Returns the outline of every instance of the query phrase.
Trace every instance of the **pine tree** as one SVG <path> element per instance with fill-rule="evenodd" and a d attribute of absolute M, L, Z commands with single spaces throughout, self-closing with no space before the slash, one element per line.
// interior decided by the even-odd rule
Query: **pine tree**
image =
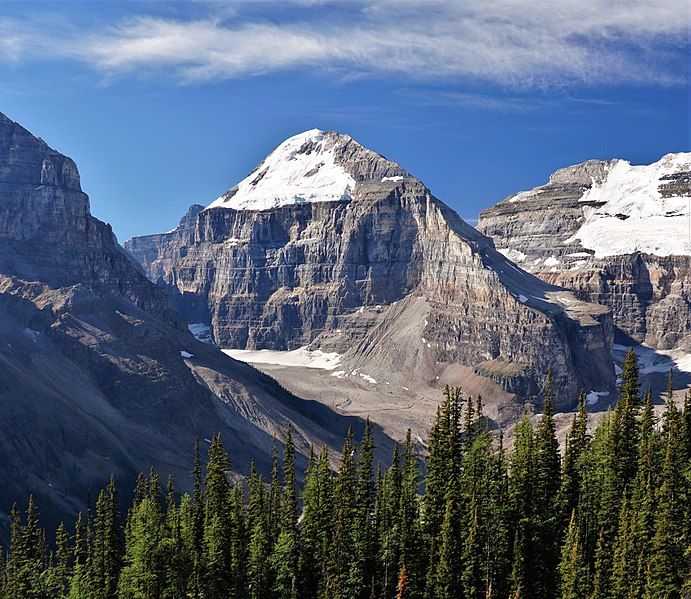
<path fill-rule="evenodd" d="M 121 551 L 121 541 L 120 520 L 116 488 L 114 479 L 111 475 L 106 489 L 101 491 L 96 502 L 93 530 L 93 540 L 88 573 L 90 591 L 95 599 L 110 599 L 117 596 Z"/>
<path fill-rule="evenodd" d="M 587 597 L 589 593 L 589 579 L 587 563 L 583 553 L 575 510 L 573 510 L 561 554 L 561 563 L 559 568 L 560 582 L 560 599 L 582 599 Z"/>
<path fill-rule="evenodd" d="M 202 587 L 204 596 L 229 596 L 232 590 L 232 563 L 228 540 L 231 536 L 231 499 L 228 475 L 230 468 L 230 461 L 223 445 L 220 434 L 212 439 L 209 449 L 205 481 L 206 490 L 205 501 L 204 541 Z"/>
<path fill-rule="evenodd" d="M 357 591 L 359 585 L 350 578 L 351 568 L 351 560 L 354 543 L 353 534 L 356 515 L 356 489 L 357 477 L 355 461 L 354 433 L 351 427 L 348 432 L 343 447 L 338 475 L 335 480 L 333 497 L 334 507 L 334 520 L 328 570 L 328 596 L 334 599 L 352 599 Z"/>
<path fill-rule="evenodd" d="M 295 449 L 292 437 L 292 426 L 288 426 L 283 453 L 284 483 L 281 498 L 281 515 L 279 525 L 279 533 L 272 558 L 272 562 L 275 581 L 275 596 L 279 599 L 292 599 L 297 597 L 298 582 L 297 584 L 299 555 L 297 524 L 297 498 L 295 468 Z"/>
<path fill-rule="evenodd" d="M 350 576 L 356 586 L 355 597 L 362 599 L 369 599 L 371 589 L 374 582 L 375 568 L 375 555 L 373 522 L 375 497 L 373 475 L 373 458 L 374 442 L 372 436 L 372 430 L 368 417 L 365 423 L 363 435 L 359 447 L 357 468 L 356 509 L 353 536 L 355 544 L 355 558 L 352 563 Z"/>
<path fill-rule="evenodd" d="M 334 509 L 333 502 L 333 481 L 329 463 L 328 450 L 324 446 L 317 460 L 311 450 L 302 497 L 303 509 L 301 524 L 301 546 L 299 583 L 300 587 L 299 597 L 309 599 L 325 596 L 327 575 L 326 566 L 329 562 Z"/>
<path fill-rule="evenodd" d="M 417 599 L 422 596 L 425 568 L 423 547 L 421 543 L 420 501 L 419 497 L 420 473 L 417 452 L 412 439 L 411 429 L 408 429 L 404 446 L 403 459 L 401 471 L 399 551 L 401 571 L 405 571 L 405 599 Z"/>
<path fill-rule="evenodd" d="M 59 599 L 66 598 L 69 592 L 69 582 L 71 571 L 72 551 L 69 542 L 69 536 L 66 528 L 63 522 L 60 522 L 56 531 L 55 540 L 55 552 L 54 563 L 47 573 L 47 579 L 46 584 L 49 596 Z"/>
<path fill-rule="evenodd" d="M 581 473 L 579 469 L 580 459 L 587 447 L 589 440 L 587 434 L 587 411 L 585 394 L 582 390 L 578 399 L 578 410 L 573 418 L 572 424 L 566 439 L 563 463 L 562 485 L 560 493 L 562 504 L 562 513 L 571 514 L 578 504 L 581 490 Z"/>
<path fill-rule="evenodd" d="M 436 568 L 436 577 L 434 583 L 434 598 L 439 599 L 456 599 L 462 597 L 461 582 L 462 562 L 461 558 L 462 550 L 462 538 L 459 526 L 461 519 L 461 507 L 459 503 L 460 491 L 453 485 L 449 487 L 446 508 L 441 533 L 441 545 L 439 553 L 439 558 Z"/>
<path fill-rule="evenodd" d="M 548 370 L 544 394 L 544 406 L 543 413 L 535 430 L 535 454 L 536 458 L 535 475 L 535 504 L 536 510 L 534 515 L 535 547 L 537 578 L 533 597 L 546 599 L 556 595 L 556 574 L 562 530 L 561 514 L 559 508 L 559 492 L 561 479 L 559 450 L 554 421 L 553 401 L 554 397 L 552 368 Z"/>
<path fill-rule="evenodd" d="M 511 461 L 509 490 L 512 509 L 512 520 L 514 524 L 514 545 L 511 579 L 511 598 L 535 597 L 539 574 L 534 568 L 536 555 L 533 540 L 537 536 L 534 527 L 534 518 L 536 507 L 536 455 L 533 428 L 528 417 L 524 416 L 515 427 L 515 446 Z"/>
<path fill-rule="evenodd" d="M 638 368 L 634 352 L 631 348 L 627 353 L 622 369 L 622 384 L 620 390 L 620 396 L 612 415 L 607 444 L 607 458 L 604 464 L 599 516 L 599 537 L 597 542 L 593 599 L 608 599 L 612 592 L 613 548 L 616 539 L 620 520 L 621 503 L 624 497 L 630 497 L 637 468 L 639 439 L 637 415 L 640 403 L 639 391 Z"/>
<path fill-rule="evenodd" d="M 159 505 L 152 494 L 148 494 L 132 511 L 129 531 L 125 543 L 125 558 L 120 578 L 118 596 L 122 599 L 157 599 L 163 596 L 166 583 L 165 557 L 162 551 L 164 546 L 165 530 L 163 519 Z"/>
<path fill-rule="evenodd" d="M 688 510 L 688 490 L 689 480 L 684 471 L 688 469 L 688 463 L 684 463 L 685 451 L 681 418 L 674 401 L 671 391 L 668 397 L 663 429 L 665 450 L 664 459 L 660 476 L 660 484 L 657 494 L 657 509 L 653 542 L 651 570 L 646 592 L 652 597 L 662 597 L 673 599 L 681 597 L 681 588 L 688 573 L 682 565 L 688 565 L 684 558 L 690 542 L 687 536 Z"/>
<path fill-rule="evenodd" d="M 262 599 L 269 596 L 271 589 L 271 581 L 269 568 L 270 546 L 270 540 L 268 534 L 268 529 L 263 478 L 257 471 L 253 461 L 248 482 L 249 488 L 248 511 L 248 526 L 250 533 L 249 560 L 248 574 L 250 595 L 251 599 Z"/>

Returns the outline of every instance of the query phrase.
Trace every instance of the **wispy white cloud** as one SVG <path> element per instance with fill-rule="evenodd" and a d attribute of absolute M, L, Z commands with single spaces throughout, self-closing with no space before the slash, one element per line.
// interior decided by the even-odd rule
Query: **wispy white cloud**
<path fill-rule="evenodd" d="M 78 60 L 108 77 L 130 74 L 163 75 L 191 83 L 237 78 L 293 69 L 304 69 L 320 73 L 337 73 L 340 77 L 385 76 L 409 81 L 464 80 L 488 82 L 510 88 L 622 84 L 682 85 L 685 81 L 689 26 L 687 0 L 652 2 L 648 0 L 580 0 L 574 3 L 561 0 L 449 0 L 390 0 L 335 2 L 297 0 L 300 19 L 271 20 L 273 3 L 265 3 L 263 16 L 254 5 L 251 15 L 243 17 L 243 2 L 235 3 L 233 11 L 193 20 L 140 16 L 89 29 L 63 23 L 0 20 L 0 61 L 18 63 L 35 60 Z M 482 98 L 465 97 L 466 102 L 483 102 Z"/>

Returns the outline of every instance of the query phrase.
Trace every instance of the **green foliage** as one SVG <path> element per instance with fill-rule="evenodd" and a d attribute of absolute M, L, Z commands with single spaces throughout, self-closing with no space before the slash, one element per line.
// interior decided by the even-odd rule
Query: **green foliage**
<path fill-rule="evenodd" d="M 178 495 L 170 476 L 163 495 L 157 472 L 138 477 L 125 520 L 121 522 L 114 479 L 99 493 L 94 508 L 77 515 L 72 535 L 64 525 L 57 526 L 50 549 L 32 496 L 23 514 L 15 505 L 10 520 L 10 547 L 0 565 L 0 599 L 185 599 L 549 599 L 680 599 L 691 593 L 691 400 L 686 396 L 683 411 L 676 406 L 671 388 L 662 422 L 657 423 L 650 390 L 640 399 L 635 357 L 627 355 L 620 398 L 614 410 L 602 417 L 590 438 L 585 398 L 582 393 L 567 436 L 562 463 L 556 438 L 551 371 L 546 378 L 542 414 L 533 421 L 526 415 L 515 427 L 512 453 L 504 451 L 503 434 L 491 435 L 480 398 L 464 397 L 459 389 L 447 388 L 429 436 L 425 478 L 421 475 L 416 446 L 409 430 L 402 448 L 395 444 L 389 464 L 374 475 L 374 434 L 368 421 L 358 444 L 351 429 L 345 439 L 337 472 L 332 472 L 326 447 L 317 455 L 311 449 L 300 496 L 296 468 L 296 430 L 287 429 L 281 459 L 276 445 L 269 484 L 253 466 L 245 482 L 230 482 L 231 463 L 219 435 L 211 439 L 205 469 L 197 440 L 189 494 Z"/>

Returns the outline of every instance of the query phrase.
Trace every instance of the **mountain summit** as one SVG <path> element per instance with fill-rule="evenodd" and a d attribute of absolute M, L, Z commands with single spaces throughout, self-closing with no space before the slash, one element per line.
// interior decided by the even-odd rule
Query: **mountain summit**
<path fill-rule="evenodd" d="M 226 349 L 317 350 L 339 355 L 340 367 L 328 377 L 331 384 L 357 378 L 359 385 L 397 389 L 404 397 L 422 384 L 429 388 L 484 379 L 523 399 L 539 401 L 541 382 L 549 366 L 554 370 L 560 404 L 569 406 L 581 388 L 604 390 L 614 381 L 609 332 L 611 317 L 606 308 L 582 302 L 566 290 L 545 283 L 515 266 L 495 250 L 492 241 L 472 228 L 403 168 L 342 134 L 312 130 L 285 140 L 245 179 L 173 232 L 132 239 L 125 246 L 140 262 L 150 278 L 167 287 L 178 309 L 192 322 L 207 323 L 217 344 Z"/>
<path fill-rule="evenodd" d="M 209 208 L 223 207 L 239 210 L 265 210 L 291 204 L 311 202 L 349 201 L 357 181 L 372 179 L 400 178 L 409 175 L 399 166 L 362 146 L 347 135 L 313 129 L 288 138 L 266 157 L 250 175 L 209 205 Z"/>

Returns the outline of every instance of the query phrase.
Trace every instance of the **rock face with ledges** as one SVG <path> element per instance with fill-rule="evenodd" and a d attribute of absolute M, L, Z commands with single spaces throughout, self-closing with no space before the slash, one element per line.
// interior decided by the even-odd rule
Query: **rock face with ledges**
<path fill-rule="evenodd" d="M 691 289 L 690 269 L 691 239 L 689 235 L 689 197 L 691 193 L 691 153 L 668 154 L 652 165 L 634 166 L 623 160 L 591 161 L 557 171 L 546 185 L 508 197 L 480 214 L 478 229 L 493 239 L 497 248 L 517 264 L 548 282 L 574 290 L 584 300 L 603 304 L 611 308 L 618 342 L 626 343 L 644 343 L 659 349 L 689 346 Z"/>
<path fill-rule="evenodd" d="M 469 226 L 402 167 L 365 148 L 346 135 L 313 130 L 285 141 L 247 178 L 196 215 L 196 219 L 170 233 L 136 238 L 125 243 L 129 252 L 139 260 L 150 278 L 169 290 L 177 308 L 191 321 L 211 324 L 215 341 L 223 348 L 292 349 L 308 345 L 344 354 L 353 365 L 366 358 L 383 370 L 399 364 L 418 365 L 421 377 L 429 376 L 429 363 L 444 362 L 475 366 L 524 399 L 536 399 L 547 366 L 554 367 L 561 405 L 569 405 L 581 387 L 605 389 L 613 382 L 610 315 L 606 309 L 581 302 L 565 290 L 544 283 L 517 268 L 497 252 L 489 239 Z M 414 338 L 401 336 L 407 318 L 421 319 Z M 403 310 L 409 303 L 419 307 Z M 278 184 L 283 175 L 287 185 Z"/>

